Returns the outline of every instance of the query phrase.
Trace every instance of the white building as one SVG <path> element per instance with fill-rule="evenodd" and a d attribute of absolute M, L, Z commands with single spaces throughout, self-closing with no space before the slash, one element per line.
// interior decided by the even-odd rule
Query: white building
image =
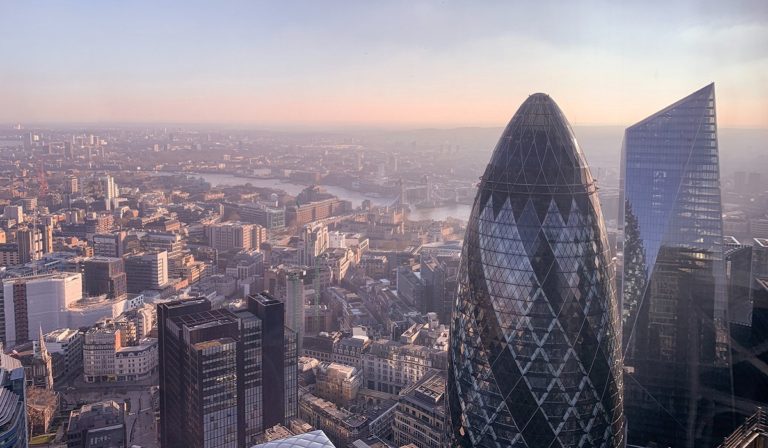
<path fill-rule="evenodd" d="M 157 370 L 158 364 L 158 343 L 157 339 L 151 338 L 144 338 L 135 346 L 122 347 L 115 352 L 115 374 L 117 381 L 138 381 L 146 378 L 150 376 Z"/>
<path fill-rule="evenodd" d="M 41 328 L 43 332 L 49 332 L 62 327 L 67 327 L 67 310 L 69 306 L 82 299 L 83 295 L 82 273 L 57 273 L 3 280 L 3 312 L 2 317 L 5 330 L 3 336 L 6 347 L 11 348 L 20 343 L 33 340 Z"/>

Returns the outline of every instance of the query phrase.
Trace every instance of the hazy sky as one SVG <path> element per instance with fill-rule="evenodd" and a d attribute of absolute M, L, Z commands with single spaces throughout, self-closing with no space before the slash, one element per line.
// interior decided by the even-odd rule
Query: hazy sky
<path fill-rule="evenodd" d="M 58 1 L 0 0 L 0 122 L 224 122 L 269 125 L 455 126 L 504 124 L 530 92 L 542 91 L 551 94 L 574 124 L 630 124 L 714 80 L 716 84 L 720 126 L 768 128 L 768 1 L 608 1 L 604 2 L 490 1 L 282 1 Z"/>

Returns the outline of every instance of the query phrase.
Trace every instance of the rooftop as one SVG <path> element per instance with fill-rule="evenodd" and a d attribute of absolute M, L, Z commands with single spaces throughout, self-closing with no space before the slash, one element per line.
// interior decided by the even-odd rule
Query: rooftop
<path fill-rule="evenodd" d="M 253 446 L 252 448 L 336 448 L 322 430 L 318 430 L 303 434 L 282 439 Z"/>

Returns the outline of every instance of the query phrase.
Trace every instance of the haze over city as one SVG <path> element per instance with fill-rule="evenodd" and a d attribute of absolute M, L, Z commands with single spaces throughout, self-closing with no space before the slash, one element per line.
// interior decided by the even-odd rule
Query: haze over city
<path fill-rule="evenodd" d="M 4 2 L 0 8 L 0 122 L 195 123 L 243 124 L 286 127 L 414 127 L 499 126 L 505 124 L 517 101 L 538 90 L 553 95 L 575 124 L 626 125 L 641 119 L 646 111 L 658 107 L 694 88 L 716 81 L 720 127 L 768 128 L 768 4 L 758 1 L 607 2 L 431 2 L 427 1 L 363 2 L 102 2 L 98 1 Z"/>

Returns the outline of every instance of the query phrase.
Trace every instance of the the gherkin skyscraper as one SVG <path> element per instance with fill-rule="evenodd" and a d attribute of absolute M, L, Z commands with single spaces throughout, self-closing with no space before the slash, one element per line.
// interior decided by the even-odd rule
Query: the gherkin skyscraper
<path fill-rule="evenodd" d="M 454 446 L 551 448 L 580 447 L 624 447 L 624 429 L 619 312 L 614 286 L 614 271 L 594 181 L 571 128 L 558 106 L 547 94 L 533 94 L 525 101 L 504 130 L 481 181 L 465 237 L 457 298 L 452 315 L 449 378 L 449 409 Z"/>

